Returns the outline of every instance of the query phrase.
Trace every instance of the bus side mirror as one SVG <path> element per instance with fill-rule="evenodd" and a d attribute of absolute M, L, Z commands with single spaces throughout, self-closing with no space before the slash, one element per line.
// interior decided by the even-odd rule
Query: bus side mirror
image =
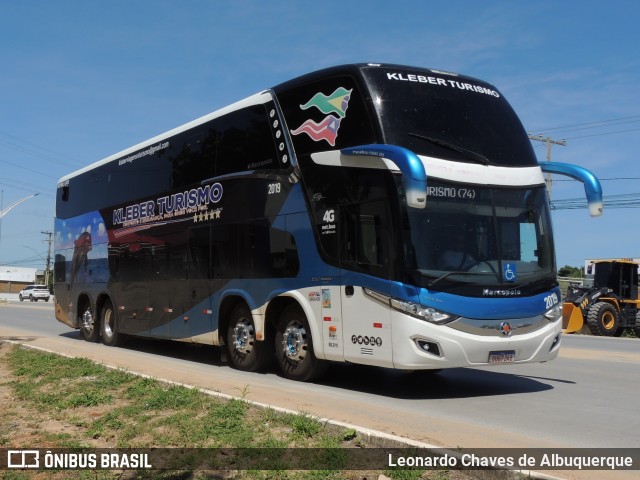
<path fill-rule="evenodd" d="M 358 156 L 375 157 L 389 160 L 395 164 L 402 174 L 407 201 L 409 207 L 422 209 L 426 207 L 427 187 L 427 177 L 424 165 L 415 153 L 405 148 L 393 145 L 379 144 L 369 144 L 360 146 L 345 148 L 340 151 L 342 155 L 353 156 Z"/>
<path fill-rule="evenodd" d="M 590 171 L 584 168 L 570 164 L 554 162 L 538 162 L 542 172 L 558 174 L 570 177 L 583 183 L 590 213 L 593 217 L 601 215 L 603 210 L 602 188 L 600 183 L 596 176 Z"/>

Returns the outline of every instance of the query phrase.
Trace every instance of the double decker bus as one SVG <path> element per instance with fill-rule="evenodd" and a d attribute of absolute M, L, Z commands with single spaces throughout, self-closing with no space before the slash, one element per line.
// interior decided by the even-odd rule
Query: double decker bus
<path fill-rule="evenodd" d="M 256 371 L 266 369 L 275 358 L 285 377 L 305 381 L 318 377 L 331 361 L 413 370 L 549 361 L 557 356 L 560 344 L 561 314 L 550 213 L 543 172 L 564 174 L 583 182 L 592 216 L 602 212 L 602 193 L 596 177 L 578 166 L 546 162 L 538 164 L 525 130 L 502 94 L 489 83 L 452 73 L 397 65 L 359 64 L 329 68 L 288 81 L 116 154 L 60 179 L 57 190 L 55 229 L 55 307 L 57 320 L 81 331 L 85 340 L 115 346 L 125 337 L 150 337 L 221 346 L 229 362 L 238 369 Z"/>

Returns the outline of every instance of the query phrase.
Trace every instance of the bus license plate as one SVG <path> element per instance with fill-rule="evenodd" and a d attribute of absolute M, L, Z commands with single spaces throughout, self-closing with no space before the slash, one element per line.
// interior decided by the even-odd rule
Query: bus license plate
<path fill-rule="evenodd" d="M 489 353 L 489 364 L 498 364 L 513 363 L 515 360 L 515 350 L 510 350 L 508 351 L 495 351 Z"/>

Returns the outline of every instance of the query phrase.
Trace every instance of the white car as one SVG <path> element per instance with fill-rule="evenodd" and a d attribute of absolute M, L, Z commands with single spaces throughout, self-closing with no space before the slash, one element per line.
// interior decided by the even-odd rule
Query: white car
<path fill-rule="evenodd" d="M 50 292 L 47 286 L 43 285 L 29 285 L 19 292 L 19 300 L 22 301 L 25 299 L 28 299 L 33 302 L 42 299 L 48 302 L 50 298 Z"/>

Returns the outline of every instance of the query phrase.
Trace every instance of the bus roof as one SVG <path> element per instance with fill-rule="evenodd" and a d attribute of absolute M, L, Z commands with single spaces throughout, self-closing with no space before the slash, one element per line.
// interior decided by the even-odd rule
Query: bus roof
<path fill-rule="evenodd" d="M 92 170 L 100 166 L 129 155 L 143 149 L 159 143 L 166 139 L 228 113 L 248 106 L 266 103 L 272 99 L 271 94 L 267 91 L 263 91 L 208 114 L 161 134 L 93 163 L 60 178 L 58 185 L 84 173 Z"/>
<path fill-rule="evenodd" d="M 248 106 L 265 103 L 272 99 L 269 89 L 265 90 L 175 128 L 95 162 L 60 178 L 58 185 L 62 184 L 70 179 L 108 163 L 130 155 L 140 150 L 157 144 L 170 137 L 223 115 Z M 477 79 L 460 74 L 421 67 L 391 64 L 367 63 L 354 63 L 335 66 L 315 71 L 292 79 L 273 87 L 273 91 L 277 94 L 282 91 L 312 81 L 327 77 L 342 75 L 362 76 L 362 70 L 380 68 L 387 68 L 427 72 L 485 83 Z"/>

